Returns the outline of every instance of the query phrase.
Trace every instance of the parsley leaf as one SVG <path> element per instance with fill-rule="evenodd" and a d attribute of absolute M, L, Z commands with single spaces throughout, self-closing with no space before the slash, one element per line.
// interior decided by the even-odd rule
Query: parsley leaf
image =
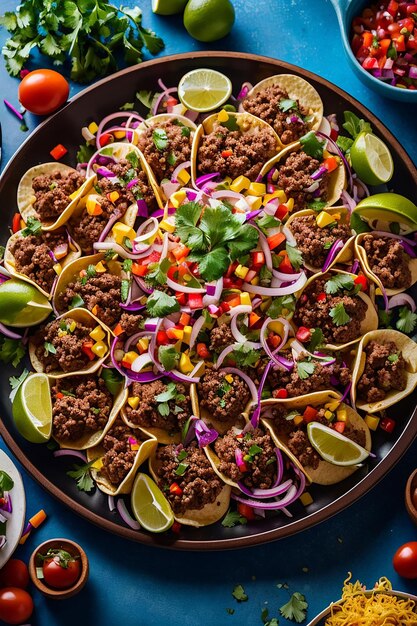
<path fill-rule="evenodd" d="M 42 225 L 40 221 L 35 218 L 31 216 L 29 216 L 27 220 L 27 224 L 25 228 L 21 231 L 22 236 L 25 237 L 32 235 L 39 235 L 41 232 Z"/>
<path fill-rule="evenodd" d="M 339 302 L 336 306 L 331 309 L 329 315 L 333 320 L 336 326 L 344 325 L 350 322 L 351 320 L 350 316 L 346 312 L 343 303 Z M 417 315 L 416 318 L 417 320 Z"/>
<path fill-rule="evenodd" d="M 304 380 L 314 373 L 315 367 L 314 363 L 307 361 L 300 361 L 298 362 L 297 363 L 297 371 L 300 379 Z"/>
<path fill-rule="evenodd" d="M 334 294 L 341 290 L 345 289 L 349 291 L 354 288 L 354 280 L 352 276 L 348 274 L 335 274 L 328 279 L 325 284 L 325 292 L 328 294 Z"/>
<path fill-rule="evenodd" d="M 298 592 L 294 592 L 288 602 L 289 603 L 284 604 L 279 610 L 282 616 L 287 619 L 296 621 L 297 623 L 301 623 L 306 617 L 306 609 L 308 608 L 308 604 L 305 600 L 305 596 Z"/>
<path fill-rule="evenodd" d="M 399 309 L 399 318 L 396 323 L 396 328 L 402 332 L 408 334 L 414 331 L 417 323 L 417 314 L 412 312 L 408 307 L 404 306 Z"/>
<path fill-rule="evenodd" d="M 221 522 L 224 527 L 230 528 L 240 524 L 243 525 L 247 523 L 247 519 L 243 516 L 237 511 L 234 511 L 229 508 L 228 512 Z"/>
<path fill-rule="evenodd" d="M 21 340 L 3 337 L 0 344 L 0 361 L 3 363 L 12 363 L 13 367 L 17 367 L 25 354 L 26 350 Z"/>
<path fill-rule="evenodd" d="M 13 402 L 13 400 L 20 386 L 28 376 L 30 372 L 25 368 L 19 377 L 17 377 L 13 376 L 9 378 L 9 382 L 12 390 L 10 394 L 9 395 L 10 400 Z"/>
<path fill-rule="evenodd" d="M 166 345 L 161 345 L 158 349 L 158 359 L 165 371 L 170 371 L 175 369 L 180 357 L 179 353 L 175 350 L 174 346 Z"/>
<path fill-rule="evenodd" d="M 299 249 L 295 246 L 290 245 L 287 241 L 286 245 L 286 249 L 288 256 L 290 262 L 293 268 L 297 271 L 299 270 L 303 262 L 302 254 Z"/>
<path fill-rule="evenodd" d="M 317 347 L 321 346 L 324 342 L 324 338 L 322 330 L 319 328 L 316 328 L 312 329 L 310 341 L 308 345 L 308 350 L 309 352 L 313 352 L 315 351 Z"/>
<path fill-rule="evenodd" d="M 320 141 L 317 137 L 314 131 L 310 131 L 299 139 L 300 142 L 305 153 L 311 157 L 322 161 L 323 157 L 324 142 Z"/>
<path fill-rule="evenodd" d="M 236 363 L 239 368 L 246 367 L 254 367 L 259 360 L 261 355 L 261 350 L 256 350 L 245 345 L 246 344 L 240 344 L 231 354 L 231 356 Z"/>
<path fill-rule="evenodd" d="M 153 131 L 152 135 L 152 139 L 155 146 L 159 151 L 161 151 L 165 150 L 168 144 L 168 138 L 165 130 L 160 128 L 157 128 Z"/>
<path fill-rule="evenodd" d="M 298 108 L 296 100 L 290 99 L 284 99 L 279 102 L 279 109 L 284 112 L 286 112 L 292 109 L 296 109 Z"/>
<path fill-rule="evenodd" d="M 149 295 L 147 300 L 146 307 L 148 314 L 152 317 L 163 317 L 172 313 L 179 311 L 180 307 L 179 303 L 175 297 L 169 295 L 164 292 L 158 290 L 154 290 L 152 294 Z"/>
<path fill-rule="evenodd" d="M 242 585 L 241 586 L 240 584 L 235 586 L 232 592 L 232 596 L 239 602 L 244 602 L 248 600 L 248 597 Z"/>
<path fill-rule="evenodd" d="M 94 459 L 89 462 L 83 465 L 75 464 L 72 466 L 76 469 L 66 472 L 68 476 L 76 480 L 77 488 L 81 491 L 90 492 L 94 486 L 94 482 L 91 476 L 90 471 L 91 466 L 98 460 Z"/>

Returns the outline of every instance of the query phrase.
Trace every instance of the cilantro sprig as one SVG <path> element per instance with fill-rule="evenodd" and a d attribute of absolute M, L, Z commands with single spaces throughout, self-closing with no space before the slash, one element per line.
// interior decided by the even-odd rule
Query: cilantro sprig
<path fill-rule="evenodd" d="M 287 603 L 280 607 L 279 611 L 284 618 L 295 621 L 298 623 L 300 623 L 305 620 L 306 616 L 306 609 L 308 608 L 308 604 L 305 599 L 304 595 L 298 592 L 294 592 Z"/>
<path fill-rule="evenodd" d="M 76 480 L 77 488 L 81 491 L 90 492 L 94 486 L 94 482 L 91 476 L 90 470 L 92 466 L 97 460 L 96 458 L 89 462 L 81 465 L 77 464 L 73 464 L 74 470 L 66 472 L 68 476 Z"/>
<path fill-rule="evenodd" d="M 247 518 L 241 515 L 238 511 L 234 511 L 229 508 L 228 512 L 221 522 L 223 527 L 231 528 L 237 525 L 243 525 L 247 524 Z"/>

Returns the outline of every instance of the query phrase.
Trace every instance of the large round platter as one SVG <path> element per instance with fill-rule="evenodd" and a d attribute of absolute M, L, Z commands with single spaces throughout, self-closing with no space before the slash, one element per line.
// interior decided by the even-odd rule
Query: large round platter
<path fill-rule="evenodd" d="M 150 545 L 180 549 L 211 550 L 236 548 L 258 544 L 288 536 L 308 528 L 341 511 L 371 489 L 399 460 L 413 440 L 417 432 L 416 394 L 412 394 L 387 412 L 398 417 L 396 431 L 390 436 L 380 430 L 373 435 L 373 451 L 376 457 L 343 482 L 329 487 L 315 486 L 309 489 L 315 502 L 307 510 L 298 502 L 292 507 L 293 517 L 289 518 L 280 515 L 243 526 L 224 528 L 220 523 L 202 528 L 186 528 L 177 538 L 173 533 L 157 535 L 132 530 L 123 523 L 116 512 L 109 512 L 106 496 L 96 489 L 92 494 L 78 492 L 74 481 L 65 476 L 71 462 L 66 459 L 54 459 L 46 446 L 29 444 L 19 436 L 13 424 L 9 399 L 9 378 L 12 374 L 11 368 L 2 368 L 0 379 L 1 398 L 0 403 L 0 431 L 7 444 L 31 475 L 51 493 L 73 510 L 97 525 L 116 534 Z M 255 83 L 271 75 L 279 73 L 295 73 L 309 80 L 318 91 L 325 105 L 326 115 L 333 112 L 341 116 L 345 110 L 351 110 L 371 123 L 375 132 L 389 145 L 395 164 L 395 174 L 390 184 L 395 191 L 415 200 L 417 196 L 417 171 L 410 159 L 398 142 L 379 120 L 349 95 L 318 76 L 291 65 L 265 57 L 239 53 L 215 52 L 203 52 L 168 57 L 125 70 L 88 88 L 52 117 L 41 124 L 25 142 L 7 166 L 0 181 L 0 195 L 3 214 L 0 243 L 4 244 L 9 234 L 7 228 L 16 209 L 16 190 L 20 179 L 26 170 L 38 163 L 50 161 L 49 151 L 59 142 L 70 150 L 63 161 L 70 164 L 75 162 L 75 154 L 81 141 L 81 127 L 94 116 L 97 121 L 116 110 L 124 103 L 132 100 L 135 92 L 141 89 L 156 90 L 159 76 L 168 85 L 177 85 L 182 75 L 194 68 L 207 67 L 217 69 L 228 75 L 233 82 L 234 92 L 238 91 L 243 79 Z"/>

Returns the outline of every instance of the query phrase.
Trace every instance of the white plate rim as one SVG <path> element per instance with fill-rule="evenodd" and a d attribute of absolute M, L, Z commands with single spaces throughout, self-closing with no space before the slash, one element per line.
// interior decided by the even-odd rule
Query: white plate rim
<path fill-rule="evenodd" d="M 24 528 L 26 508 L 26 502 L 24 486 L 20 473 L 13 461 L 4 451 L 0 449 L 0 469 L 8 473 L 14 481 L 14 486 L 11 492 L 13 510 L 11 519 L 8 522 L 6 532 L 7 542 L 2 550 L 0 550 L 0 568 L 2 568 L 11 557 L 18 545 Z"/>

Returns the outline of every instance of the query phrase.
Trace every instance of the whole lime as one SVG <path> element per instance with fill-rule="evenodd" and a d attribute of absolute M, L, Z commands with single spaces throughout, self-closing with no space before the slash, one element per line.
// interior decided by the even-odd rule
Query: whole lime
<path fill-rule="evenodd" d="M 0 322 L 13 327 L 26 327 L 36 325 L 45 320 L 51 312 L 52 308 L 48 300 L 35 286 L 23 281 L 14 278 L 4 282 L 0 286 Z"/>
<path fill-rule="evenodd" d="M 229 33 L 234 23 L 235 17 L 235 13 L 234 8 L 230 0 L 189 0 L 184 13 L 184 25 L 189 34 L 194 38 L 203 42 L 210 42 L 215 41 L 224 37 Z"/>

